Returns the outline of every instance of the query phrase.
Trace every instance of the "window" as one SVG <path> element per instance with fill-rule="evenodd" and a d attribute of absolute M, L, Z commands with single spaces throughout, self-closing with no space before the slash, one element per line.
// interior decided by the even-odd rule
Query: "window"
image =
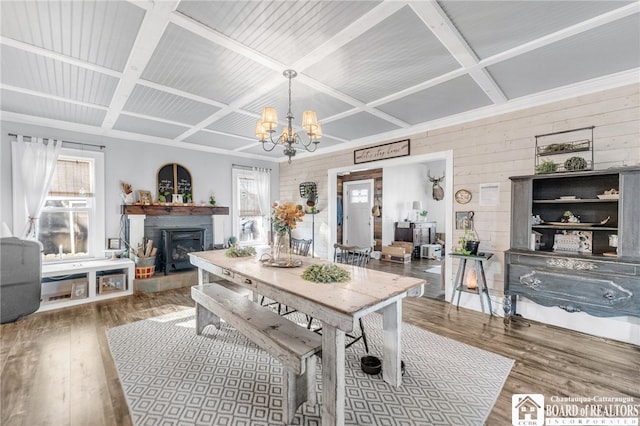
<path fill-rule="evenodd" d="M 269 198 L 270 190 L 269 179 L 266 179 L 267 190 L 261 185 L 259 172 L 253 170 L 237 169 L 233 169 L 233 190 L 234 194 L 233 205 L 233 214 L 232 223 L 233 229 L 232 234 L 236 237 L 238 242 L 243 245 L 255 245 L 268 243 L 268 235 L 266 226 L 268 226 L 268 210 L 264 216 L 262 212 L 261 203 L 269 207 Z"/>
<path fill-rule="evenodd" d="M 58 158 L 51 185 L 38 221 L 38 239 L 43 245 L 44 261 L 54 261 L 93 257 L 103 257 L 105 246 L 104 203 L 104 179 L 103 154 L 99 152 L 91 152 L 62 148 Z M 25 213 L 17 211 L 22 204 L 21 200 L 15 200 L 16 195 L 21 193 L 19 189 L 14 188 L 14 205 L 18 214 L 17 219 L 26 217 Z"/>
<path fill-rule="evenodd" d="M 368 203 L 369 201 L 369 193 L 368 189 L 364 188 L 365 189 L 354 189 L 350 191 L 350 198 L 351 196 L 350 202 L 354 204 L 361 203 Z"/>

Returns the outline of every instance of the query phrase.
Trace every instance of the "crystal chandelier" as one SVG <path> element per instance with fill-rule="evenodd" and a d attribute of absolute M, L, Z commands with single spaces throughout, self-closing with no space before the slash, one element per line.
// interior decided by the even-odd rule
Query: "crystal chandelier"
<path fill-rule="evenodd" d="M 303 112 L 302 127 L 306 132 L 308 136 L 308 140 L 306 143 L 294 130 L 292 124 L 293 117 L 291 109 L 292 101 L 291 80 L 297 76 L 297 72 L 288 68 L 282 73 L 289 81 L 287 122 L 287 126 L 283 128 L 282 132 L 274 141 L 274 135 L 278 122 L 276 110 L 272 107 L 264 107 L 261 120 L 258 120 L 256 127 L 256 136 L 262 144 L 264 150 L 270 152 L 278 145 L 284 145 L 284 153 L 287 157 L 290 164 L 292 158 L 296 153 L 296 147 L 293 145 L 298 145 L 310 152 L 314 152 L 316 149 L 322 136 L 321 126 L 317 119 L 315 111 L 308 110 Z"/>

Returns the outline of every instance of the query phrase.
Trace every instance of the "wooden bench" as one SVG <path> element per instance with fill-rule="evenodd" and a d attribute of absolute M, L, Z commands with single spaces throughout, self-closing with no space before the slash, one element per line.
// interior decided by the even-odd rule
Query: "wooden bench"
<path fill-rule="evenodd" d="M 241 295 L 218 284 L 206 284 L 192 287 L 191 295 L 196 304 L 196 332 L 199 336 L 207 325 L 213 325 L 219 329 L 221 318 L 239 332 L 282 363 L 284 372 L 283 383 L 283 409 L 287 424 L 291 423 L 299 406 L 306 401 L 316 405 L 315 378 L 317 357 L 314 355 L 321 350 L 321 336 L 284 318 L 267 308 L 261 306 Z"/>

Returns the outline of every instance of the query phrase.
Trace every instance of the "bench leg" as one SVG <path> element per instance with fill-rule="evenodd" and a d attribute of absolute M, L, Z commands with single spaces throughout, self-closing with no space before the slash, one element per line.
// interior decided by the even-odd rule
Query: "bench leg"
<path fill-rule="evenodd" d="M 317 402 L 315 383 L 316 366 L 317 360 L 314 355 L 306 359 L 305 371 L 299 375 L 287 369 L 284 370 L 283 410 L 287 424 L 293 423 L 298 407 L 305 402 L 316 404 Z"/>
<path fill-rule="evenodd" d="M 218 330 L 220 327 L 220 318 L 198 303 L 196 303 L 196 334 L 201 335 L 204 328 L 208 325 L 214 325 Z"/>

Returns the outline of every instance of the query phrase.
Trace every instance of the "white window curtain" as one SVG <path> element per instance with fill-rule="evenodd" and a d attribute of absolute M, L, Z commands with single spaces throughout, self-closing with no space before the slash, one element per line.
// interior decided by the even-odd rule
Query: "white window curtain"
<path fill-rule="evenodd" d="M 268 236 L 271 227 L 270 218 L 270 207 L 271 209 L 270 200 L 270 169 L 258 168 L 253 168 L 255 175 L 260 213 L 263 218 L 262 223 L 262 235 Z"/>
<path fill-rule="evenodd" d="M 24 228 L 23 237 L 30 239 L 37 239 L 37 221 L 47 196 L 59 153 L 62 145 L 62 141 L 42 138 L 30 138 L 28 142 L 22 135 L 18 135 L 16 141 L 12 142 L 12 149 L 16 159 L 13 164 L 19 167 L 14 174 L 15 178 L 19 179 L 27 215 Z"/>

